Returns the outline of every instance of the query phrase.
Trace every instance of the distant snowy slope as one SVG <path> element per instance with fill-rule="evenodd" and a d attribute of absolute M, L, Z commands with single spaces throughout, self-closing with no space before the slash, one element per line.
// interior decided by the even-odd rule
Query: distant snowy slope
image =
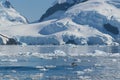
<path fill-rule="evenodd" d="M 8 0 L 4 1 L 1 1 L 0 4 L 0 26 L 6 26 L 15 25 L 27 23 L 26 17 L 25 19 L 24 17 L 20 15 L 21 14 L 16 11 Z"/>

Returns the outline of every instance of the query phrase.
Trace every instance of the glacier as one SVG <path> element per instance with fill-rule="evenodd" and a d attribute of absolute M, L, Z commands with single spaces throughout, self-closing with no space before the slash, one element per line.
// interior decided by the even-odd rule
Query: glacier
<path fill-rule="evenodd" d="M 9 26 L 0 27 L 0 31 L 2 35 L 3 34 L 11 38 L 13 38 L 22 44 L 31 45 L 63 45 L 67 44 L 84 45 L 119 45 L 120 41 L 120 31 L 119 24 L 120 26 L 120 18 L 119 13 L 120 15 L 120 9 L 117 4 L 116 4 L 118 0 L 74 0 L 57 0 L 52 7 L 47 10 L 46 12 L 50 12 L 48 11 L 55 8 L 54 7 L 56 4 L 60 6 L 64 4 L 64 8 L 63 6 L 62 9 L 60 9 L 56 7 L 54 12 L 53 12 L 47 16 L 37 22 L 37 23 L 13 25 Z M 6 39 L 1 37 L 0 42 L 2 44 L 6 44 L 7 42 L 7 40 Z M 66 9 L 66 3 L 67 5 L 69 4 Z M 42 15 L 46 15 L 46 13 Z"/>

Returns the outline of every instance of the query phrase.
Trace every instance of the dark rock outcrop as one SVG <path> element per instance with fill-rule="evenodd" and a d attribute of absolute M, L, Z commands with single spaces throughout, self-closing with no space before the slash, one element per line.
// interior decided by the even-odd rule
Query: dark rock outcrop
<path fill-rule="evenodd" d="M 16 45 L 20 44 L 18 41 L 12 38 L 9 38 L 6 44 L 7 45 Z"/>
<path fill-rule="evenodd" d="M 9 1 L 7 0 L 6 1 L 2 3 L 4 7 L 9 8 L 13 8 L 13 7 Z"/>

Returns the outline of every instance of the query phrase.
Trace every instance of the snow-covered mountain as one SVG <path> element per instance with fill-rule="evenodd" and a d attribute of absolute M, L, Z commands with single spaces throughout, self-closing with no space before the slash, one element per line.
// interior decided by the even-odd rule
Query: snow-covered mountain
<path fill-rule="evenodd" d="M 45 14 L 43 14 L 39 21 L 42 21 L 56 18 L 58 19 L 60 16 L 62 14 L 68 9 L 73 6 L 79 3 L 82 3 L 87 1 L 89 0 L 57 0 L 53 3 L 55 4 L 47 10 Z"/>
<path fill-rule="evenodd" d="M 48 44 L 46 45 L 52 44 L 56 45 L 67 44 L 86 45 L 98 45 L 96 44 L 103 45 L 115 45 L 120 43 L 120 26 L 119 28 L 120 22 L 120 15 L 119 17 L 120 11 L 120 1 L 118 0 L 57 0 L 52 7 L 48 9 L 44 15 L 43 15 L 39 21 L 43 21 L 42 22 L 31 24 L 22 25 L 18 26 L 0 28 L 0 32 L 1 32 L 5 35 L 16 38 L 19 42 L 24 43 L 31 45 L 38 44 L 36 45 L 42 44 L 40 45 Z M 2 38 L 1 41 L 2 43 Z"/>
<path fill-rule="evenodd" d="M 10 26 L 14 25 L 23 24 L 27 23 L 26 17 L 25 19 L 24 17 L 20 15 L 20 13 L 16 11 L 8 0 L 4 0 L 6 1 L 1 1 L 0 4 L 0 27 L 6 26 Z"/>

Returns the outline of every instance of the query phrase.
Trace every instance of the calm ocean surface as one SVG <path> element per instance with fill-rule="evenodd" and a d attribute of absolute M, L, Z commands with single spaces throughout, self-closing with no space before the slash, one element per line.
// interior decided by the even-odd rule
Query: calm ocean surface
<path fill-rule="evenodd" d="M 118 46 L 76 46 L 68 45 L 66 46 L 0 46 L 0 80 L 120 80 L 120 47 Z"/>

